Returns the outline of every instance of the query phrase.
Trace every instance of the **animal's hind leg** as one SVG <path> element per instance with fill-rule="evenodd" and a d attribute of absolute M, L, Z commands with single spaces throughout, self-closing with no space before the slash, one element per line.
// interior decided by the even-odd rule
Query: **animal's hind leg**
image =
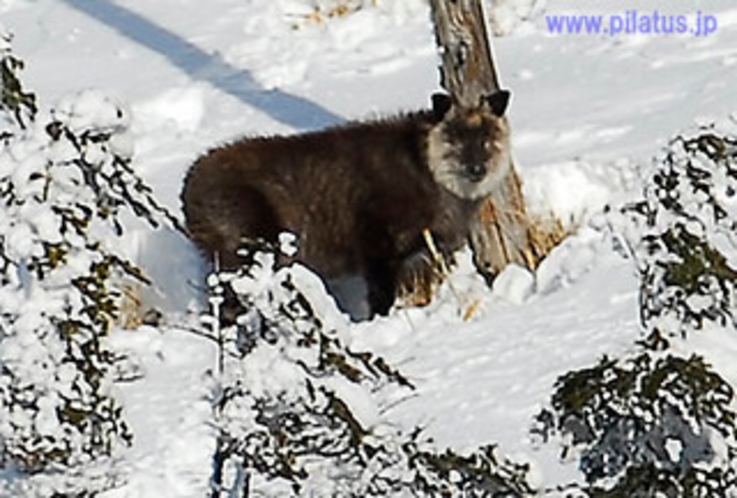
<path fill-rule="evenodd" d="M 241 189 L 237 192 L 231 191 L 216 193 L 206 199 L 195 199 L 202 202 L 185 204 L 188 228 L 192 237 L 211 259 L 214 271 L 225 270 L 234 270 L 250 263 L 249 258 L 238 253 L 247 241 L 262 239 L 272 242 L 276 240 L 279 232 L 276 214 L 264 195 L 254 189 Z M 221 323 L 226 326 L 231 325 L 243 311 L 243 307 L 234 291 L 227 285 L 224 291 L 224 301 L 220 309 Z"/>
<path fill-rule="evenodd" d="M 247 242 L 261 239 L 271 242 L 276 242 L 280 230 L 276 213 L 266 197 L 256 189 L 249 188 L 222 192 L 219 196 L 215 194 L 197 209 L 189 209 L 187 224 L 192 237 L 222 269 L 235 269 L 248 261 L 237 253 Z"/>

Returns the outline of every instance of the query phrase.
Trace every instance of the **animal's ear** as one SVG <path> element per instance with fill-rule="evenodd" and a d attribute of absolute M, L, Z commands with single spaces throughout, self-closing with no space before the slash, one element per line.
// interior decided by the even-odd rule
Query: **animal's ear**
<path fill-rule="evenodd" d="M 450 95 L 442 93 L 436 93 L 432 95 L 432 109 L 433 113 L 438 120 L 442 120 L 451 108 L 452 106 L 452 99 Z"/>
<path fill-rule="evenodd" d="M 489 106 L 493 114 L 501 118 L 505 113 L 509 103 L 511 94 L 508 90 L 500 90 L 490 95 L 484 97 L 484 103 Z"/>

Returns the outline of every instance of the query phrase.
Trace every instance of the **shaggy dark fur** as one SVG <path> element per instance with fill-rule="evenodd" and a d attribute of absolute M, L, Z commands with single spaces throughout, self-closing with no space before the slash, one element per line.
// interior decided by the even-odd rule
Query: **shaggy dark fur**
<path fill-rule="evenodd" d="M 507 135 L 502 117 L 509 93 L 503 92 L 481 109 L 465 111 L 452 108 L 448 97 L 434 96 L 434 109 L 367 123 L 357 123 L 300 135 L 245 139 L 211 150 L 193 165 L 187 176 L 182 194 L 187 225 L 194 242 L 210 256 L 217 253 L 222 268 L 233 268 L 241 262 L 236 252 L 244 239 L 262 238 L 273 242 L 283 230 L 298 236 L 298 251 L 295 257 L 328 281 L 353 274 L 365 278 L 371 312 L 386 313 L 394 302 L 400 277 L 408 273 L 406 266 L 428 259 L 417 256 L 426 251 L 421 231 L 429 229 L 443 252 L 450 253 L 463 245 L 480 202 L 503 177 Z"/>

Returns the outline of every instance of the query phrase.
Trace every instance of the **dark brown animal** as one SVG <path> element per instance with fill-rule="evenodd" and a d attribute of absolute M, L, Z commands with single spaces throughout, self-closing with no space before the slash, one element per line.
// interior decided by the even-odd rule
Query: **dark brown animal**
<path fill-rule="evenodd" d="M 317 272 L 329 284 L 343 277 L 358 276 L 365 280 L 371 312 L 386 313 L 392 305 L 403 276 L 412 273 L 407 268 L 428 263 L 422 232 L 428 228 L 441 251 L 449 255 L 465 243 L 480 203 L 501 181 L 509 167 L 508 127 L 503 117 L 510 94 L 504 90 L 489 97 L 478 109 L 462 109 L 452 104 L 448 96 L 433 96 L 433 109 L 371 122 L 361 122 L 299 135 L 244 139 L 212 150 L 197 160 L 187 175 L 182 196 L 187 225 L 193 241 L 210 256 L 217 254 L 222 268 L 234 268 L 242 262 L 236 252 L 245 240 L 262 239 L 275 242 L 282 231 L 293 232 L 298 238 L 298 251 L 295 258 Z M 350 300 L 350 296 L 336 296 L 339 302 Z"/>

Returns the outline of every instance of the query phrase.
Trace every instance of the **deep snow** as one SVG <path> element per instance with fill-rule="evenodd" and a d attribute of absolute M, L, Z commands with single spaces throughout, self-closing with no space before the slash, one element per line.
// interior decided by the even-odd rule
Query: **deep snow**
<path fill-rule="evenodd" d="M 547 0 L 546 13 L 618 13 L 632 8 L 690 14 L 699 9 L 718 16 L 719 32 L 707 38 L 659 35 L 601 36 L 548 35 L 543 17 L 521 21 L 518 14 L 502 13 L 512 34 L 493 41 L 503 82 L 515 93 L 510 113 L 515 157 L 531 208 L 541 215 L 552 212 L 576 231 L 543 263 L 534 280 L 519 268 L 506 271 L 491 293 L 471 270 L 467 255 L 437 301 L 425 309 L 400 310 L 389 317 L 349 326 L 352 347 L 373 349 L 397 365 L 419 388 L 384 415 L 409 427 L 422 423 L 440 444 L 462 449 L 497 441 L 502 451 L 535 462 L 536 481 L 548 485 L 576 474 L 575 465 L 557 463 L 557 447 L 537 447 L 527 435 L 532 416 L 546 403 L 556 378 L 567 370 L 592 364 L 599 356 L 628 350 L 637 336 L 636 281 L 631 263 L 614 253 L 607 238 L 590 226 L 603 206 L 639 194 L 639 171 L 646 170 L 670 136 L 711 119 L 737 119 L 737 90 L 733 84 L 737 62 L 737 8 L 732 0 L 596 0 Z M 85 87 L 101 88 L 128 103 L 132 111 L 137 168 L 166 206 L 180 213 L 178 196 L 184 173 L 196 156 L 213 146 L 242 135 L 287 133 L 424 106 L 437 86 L 436 56 L 427 7 L 422 0 L 383 1 L 345 17 L 318 23 L 306 19 L 313 2 L 306 0 L 117 0 L 0 0 L 0 23 L 15 33 L 14 51 L 28 63 L 22 79 L 48 106 Z M 106 497 L 201 497 L 207 488 L 214 442 L 205 371 L 215 366 L 213 345 L 178 326 L 195 320 L 187 311 L 202 308 L 203 265 L 190 244 L 174 232 L 155 232 L 139 223 L 126 240 L 126 250 L 156 281 L 156 290 L 145 294 L 146 301 L 167 311 L 168 328 L 115 332 L 113 344 L 136 358 L 144 378 L 119 387 L 136 440 L 126 457 L 129 483 Z M 700 339 L 698 346 L 736 386 L 737 371 L 727 358 L 737 347 L 732 338 Z M 544 2 L 511 1 L 527 14 L 531 4 L 540 12 Z M 476 310 L 467 322 L 461 317 L 471 306 Z"/>

